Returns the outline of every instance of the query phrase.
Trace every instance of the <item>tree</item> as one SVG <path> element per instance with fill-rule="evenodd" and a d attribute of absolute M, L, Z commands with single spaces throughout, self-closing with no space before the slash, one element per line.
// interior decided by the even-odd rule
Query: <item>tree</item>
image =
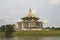
<path fill-rule="evenodd" d="M 52 29 L 55 29 L 53 26 Z"/>
<path fill-rule="evenodd" d="M 1 31 L 4 32 L 5 30 L 5 25 L 2 25 L 1 27 Z"/>
<path fill-rule="evenodd" d="M 0 30 L 1 32 L 1 28 L 0 26 Z"/>
<path fill-rule="evenodd" d="M 15 25 L 8 24 L 7 26 L 6 24 L 5 35 L 8 36 L 12 36 L 12 33 L 15 32 L 14 27 Z"/>
<path fill-rule="evenodd" d="M 46 29 L 50 29 L 50 27 L 46 27 Z"/>

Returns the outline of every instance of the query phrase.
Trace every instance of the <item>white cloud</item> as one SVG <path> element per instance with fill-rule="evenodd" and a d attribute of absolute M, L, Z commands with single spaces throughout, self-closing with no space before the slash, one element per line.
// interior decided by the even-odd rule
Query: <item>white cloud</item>
<path fill-rule="evenodd" d="M 47 20 L 43 20 L 43 23 L 47 23 L 46 24 L 50 22 Z"/>
<path fill-rule="evenodd" d="M 23 20 L 20 19 L 15 19 L 14 22 L 19 22 Z"/>
<path fill-rule="evenodd" d="M 50 20 L 44 19 L 46 20 L 43 20 L 44 25 L 42 26 L 47 27 L 51 27 L 52 25 Z"/>
<path fill-rule="evenodd" d="M 60 27 L 60 24 L 53 24 L 54 27 Z"/>
<path fill-rule="evenodd" d="M 60 5 L 60 0 L 50 0 L 49 3 L 56 6 L 59 5 Z"/>

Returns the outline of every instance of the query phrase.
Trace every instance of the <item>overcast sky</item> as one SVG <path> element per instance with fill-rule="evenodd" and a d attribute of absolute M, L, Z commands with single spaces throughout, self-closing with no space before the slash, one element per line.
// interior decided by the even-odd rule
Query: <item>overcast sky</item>
<path fill-rule="evenodd" d="M 60 0 L 0 0 L 0 25 L 7 24 L 16 24 L 17 21 L 21 19 L 19 18 L 23 18 L 22 17 L 26 16 L 26 15 L 28 11 L 30 7 L 34 15 L 40 18 L 40 20 L 44 22 L 44 27 L 50 26 L 54 26 L 59 27 L 60 25 Z"/>

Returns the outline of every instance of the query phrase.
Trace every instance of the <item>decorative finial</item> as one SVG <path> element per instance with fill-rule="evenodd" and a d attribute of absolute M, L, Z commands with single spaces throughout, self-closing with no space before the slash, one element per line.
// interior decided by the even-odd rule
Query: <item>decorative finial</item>
<path fill-rule="evenodd" d="M 32 12 L 30 7 L 29 12 Z"/>
<path fill-rule="evenodd" d="M 34 17 L 32 13 L 31 9 L 30 7 L 27 17 Z"/>

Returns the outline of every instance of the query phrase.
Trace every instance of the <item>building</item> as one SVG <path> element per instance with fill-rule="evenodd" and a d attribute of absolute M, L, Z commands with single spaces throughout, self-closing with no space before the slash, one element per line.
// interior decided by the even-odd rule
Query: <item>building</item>
<path fill-rule="evenodd" d="M 18 24 L 19 30 L 42 30 L 43 28 L 43 22 L 39 21 L 39 18 L 33 15 L 31 9 L 29 9 L 29 11 L 27 15 L 28 16 L 26 16 L 20 19 L 23 21 L 17 22 Z"/>

